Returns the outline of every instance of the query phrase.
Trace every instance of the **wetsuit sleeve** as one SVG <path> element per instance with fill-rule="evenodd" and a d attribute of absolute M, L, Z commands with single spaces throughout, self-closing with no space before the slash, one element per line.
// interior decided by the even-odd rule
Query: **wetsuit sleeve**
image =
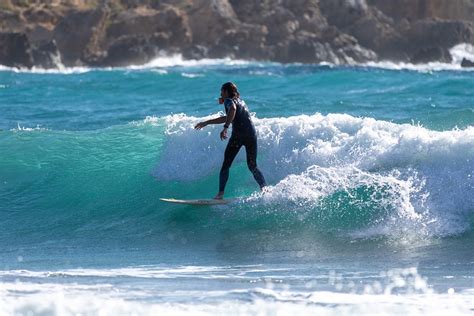
<path fill-rule="evenodd" d="M 233 100 L 229 98 L 228 98 L 224 100 L 224 105 L 226 114 L 227 114 L 229 110 L 233 103 Z"/>

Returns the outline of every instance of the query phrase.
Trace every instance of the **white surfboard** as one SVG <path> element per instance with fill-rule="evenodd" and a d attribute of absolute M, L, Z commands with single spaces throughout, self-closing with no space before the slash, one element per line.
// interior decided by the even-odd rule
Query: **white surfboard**
<path fill-rule="evenodd" d="M 221 205 L 230 203 L 236 200 L 237 199 L 224 199 L 220 200 L 214 199 L 196 199 L 186 200 L 170 198 L 160 198 L 160 200 L 165 202 L 172 203 L 180 204 L 195 205 Z"/>

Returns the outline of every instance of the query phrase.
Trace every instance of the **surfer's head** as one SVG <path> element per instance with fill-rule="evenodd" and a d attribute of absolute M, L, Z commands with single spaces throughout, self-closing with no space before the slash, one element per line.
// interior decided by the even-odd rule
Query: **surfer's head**
<path fill-rule="evenodd" d="M 227 82 L 223 84 L 221 88 L 221 96 L 224 98 L 239 98 L 240 96 L 237 87 L 234 83 L 230 82 Z"/>

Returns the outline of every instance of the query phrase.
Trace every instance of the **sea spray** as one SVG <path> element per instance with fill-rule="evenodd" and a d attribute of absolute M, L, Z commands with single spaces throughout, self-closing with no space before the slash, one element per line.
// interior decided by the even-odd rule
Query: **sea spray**
<path fill-rule="evenodd" d="M 383 208 L 382 204 L 397 209 L 398 216 L 419 219 L 424 216 L 423 226 L 430 222 L 429 234 L 438 235 L 458 234 L 468 229 L 469 223 L 464 220 L 472 211 L 474 188 L 473 179 L 474 131 L 472 127 L 466 129 L 437 132 L 419 126 L 386 122 L 340 114 L 321 115 L 316 114 L 284 118 L 255 119 L 259 140 L 259 163 L 266 176 L 273 185 L 270 189 L 273 199 L 306 201 L 309 208 L 323 198 L 340 191 L 356 190 L 368 186 L 384 197 L 377 207 Z M 224 146 L 216 136 L 218 127 L 210 127 L 205 131 L 197 132 L 191 128 L 199 119 L 182 115 L 165 117 L 166 137 L 161 158 L 153 173 L 158 180 L 193 181 L 216 173 L 220 166 Z M 241 153 L 235 163 L 242 163 L 245 156 Z M 398 231 L 393 227 L 387 228 L 383 231 Z M 392 220 L 394 226 L 401 225 Z M 269 201 L 268 193 L 264 200 Z"/>

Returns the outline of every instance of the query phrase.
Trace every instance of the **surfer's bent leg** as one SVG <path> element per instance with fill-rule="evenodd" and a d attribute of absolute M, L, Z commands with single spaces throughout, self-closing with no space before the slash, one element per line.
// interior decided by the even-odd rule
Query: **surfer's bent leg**
<path fill-rule="evenodd" d="M 224 161 L 220 171 L 219 184 L 219 192 L 224 192 L 225 188 L 229 175 L 229 170 L 232 163 L 237 154 L 242 146 L 242 142 L 231 136 L 227 145 L 224 156 Z"/>
<path fill-rule="evenodd" d="M 245 147 L 246 147 L 247 163 L 249 169 L 252 173 L 255 179 L 259 185 L 261 189 L 266 186 L 266 183 L 263 175 L 257 166 L 257 141 L 256 137 L 251 137 L 247 139 L 246 138 Z"/>

